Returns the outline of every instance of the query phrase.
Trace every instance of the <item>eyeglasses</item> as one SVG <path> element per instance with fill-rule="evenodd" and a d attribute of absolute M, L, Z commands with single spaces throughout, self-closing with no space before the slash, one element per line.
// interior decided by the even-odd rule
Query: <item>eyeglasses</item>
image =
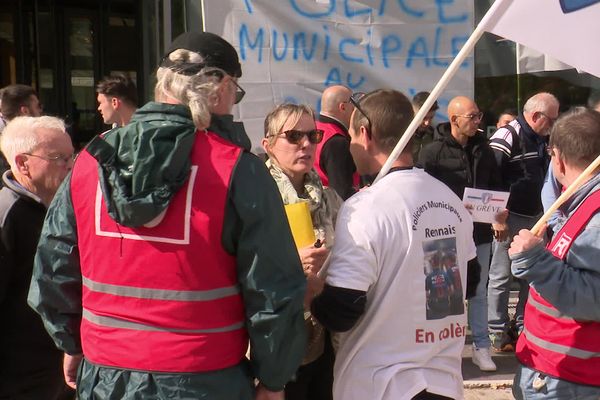
<path fill-rule="evenodd" d="M 354 92 L 347 101 L 342 102 L 345 103 L 349 103 L 358 102 L 367 94 L 363 92 Z"/>
<path fill-rule="evenodd" d="M 460 115 L 455 115 L 458 117 L 466 118 L 471 120 L 475 119 L 476 120 L 481 120 L 483 116 L 483 112 L 479 112 L 474 114 Z"/>
<path fill-rule="evenodd" d="M 371 121 L 364 111 L 360 106 L 359 103 L 366 95 L 365 93 L 361 92 L 354 92 L 350 98 L 350 102 L 366 119 L 368 124 L 367 131 L 368 138 L 371 139 Z"/>
<path fill-rule="evenodd" d="M 231 80 L 234 84 L 236 87 L 235 99 L 235 103 L 233 104 L 238 104 L 244 97 L 246 93 L 244 89 L 232 78 Z"/>
<path fill-rule="evenodd" d="M 234 104 L 238 104 L 244 97 L 246 93 L 244 89 L 237 83 L 233 76 L 229 75 L 223 71 L 219 69 L 210 69 L 204 72 L 205 75 L 210 76 L 215 76 L 222 80 L 226 76 L 230 76 L 231 80 L 236 88 L 235 99 Z"/>
<path fill-rule="evenodd" d="M 549 157 L 553 157 L 555 155 L 554 148 L 555 147 L 551 147 L 550 146 L 546 147 L 546 153 L 547 153 Z"/>
<path fill-rule="evenodd" d="M 42 159 L 47 161 L 55 163 L 60 166 L 64 166 L 75 160 L 76 155 L 74 154 L 73 154 L 66 156 L 60 154 L 55 156 L 44 156 L 28 153 L 22 153 L 22 154 Z"/>
<path fill-rule="evenodd" d="M 320 129 L 315 129 L 308 131 L 294 130 L 290 130 L 277 134 L 269 136 L 277 136 L 284 135 L 290 144 L 300 144 L 305 135 L 311 144 L 317 144 L 321 142 L 323 138 L 324 131 Z"/>
<path fill-rule="evenodd" d="M 558 115 L 556 118 L 552 118 L 550 117 L 544 112 L 539 111 L 539 113 L 547 119 L 548 119 L 551 125 L 555 124 L 553 123 L 558 119 Z"/>

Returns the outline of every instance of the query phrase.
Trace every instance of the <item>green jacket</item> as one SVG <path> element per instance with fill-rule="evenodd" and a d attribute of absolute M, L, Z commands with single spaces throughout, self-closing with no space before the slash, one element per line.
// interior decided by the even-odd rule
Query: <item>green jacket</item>
<path fill-rule="evenodd" d="M 244 150 L 234 170 L 227 199 L 222 238 L 223 249 L 237 258 L 238 279 L 245 305 L 246 323 L 251 345 L 250 361 L 225 370 L 195 374 L 163 374 L 121 370 L 84 363 L 80 369 L 78 391 L 81 399 L 91 398 L 99 393 L 104 400 L 139 397 L 147 399 L 170 398 L 251 399 L 254 376 L 270 390 L 281 390 L 300 365 L 306 344 L 303 316 L 303 303 L 305 280 L 277 187 L 261 160 Z M 185 181 L 189 173 L 189 156 L 196 130 L 187 107 L 155 103 L 149 103 L 136 112 L 129 125 L 109 131 L 101 142 L 93 141 L 87 149 L 99 162 L 100 182 L 111 216 L 124 225 L 138 226 L 158 215 Z M 82 282 L 77 244 L 76 217 L 72 208 L 70 174 L 62 184 L 48 211 L 35 259 L 34 270 L 28 299 L 30 306 L 40 314 L 48 331 L 59 348 L 70 355 L 82 353 L 79 328 L 82 314 L 81 297 Z M 234 123 L 231 116 L 214 117 L 209 130 L 248 150 L 250 143 L 240 124 Z"/>

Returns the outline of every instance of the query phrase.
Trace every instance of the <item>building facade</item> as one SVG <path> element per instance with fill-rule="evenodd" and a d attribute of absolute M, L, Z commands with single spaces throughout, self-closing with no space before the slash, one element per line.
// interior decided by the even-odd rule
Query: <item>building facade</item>
<path fill-rule="evenodd" d="M 95 85 L 103 77 L 113 72 L 123 72 L 130 75 L 137 83 L 141 104 L 153 98 L 154 72 L 166 46 L 179 34 L 185 31 L 202 30 L 203 0 L 1 0 L 0 5 L 0 88 L 16 82 L 31 85 L 38 91 L 46 113 L 64 118 L 67 122 L 75 143 L 81 147 L 94 135 L 108 128 L 102 121 L 97 109 Z M 532 69 L 521 69 L 518 60 L 520 53 L 522 64 L 532 61 L 511 42 L 486 33 L 476 47 L 474 77 L 475 98 L 480 108 L 486 112 L 483 124 L 492 132 L 498 114 L 508 108 L 521 109 L 523 101 L 536 91 L 550 91 L 560 99 L 562 111 L 573 105 L 584 104 L 592 91 L 600 90 L 600 79 L 573 69 L 524 73 Z M 479 0 L 474 3 L 474 23 L 478 22 L 494 0 Z"/>
<path fill-rule="evenodd" d="M 106 129 L 97 110 L 95 85 L 103 77 L 114 72 L 127 73 L 137 84 L 141 103 L 151 99 L 154 82 L 154 73 L 166 44 L 170 43 L 171 38 L 186 30 L 201 29 L 200 1 L 167 0 L 4 0 L 0 4 L 0 87 L 15 83 L 32 85 L 38 92 L 46 114 L 59 116 L 66 119 L 75 143 L 81 145 L 88 141 L 93 135 Z"/>

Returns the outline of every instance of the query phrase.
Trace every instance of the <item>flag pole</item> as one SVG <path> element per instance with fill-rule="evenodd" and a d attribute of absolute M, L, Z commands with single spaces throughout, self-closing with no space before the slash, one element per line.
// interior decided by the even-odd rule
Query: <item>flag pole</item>
<path fill-rule="evenodd" d="M 521 46 L 519 43 L 515 43 L 515 47 L 516 69 L 516 75 L 517 97 L 517 110 L 521 110 L 521 101 L 522 103 L 521 94 L 521 82 L 520 78 L 521 72 L 520 62 L 521 56 Z"/>
<path fill-rule="evenodd" d="M 397 158 L 402 152 L 425 116 L 431 107 L 456 73 L 465 59 L 471 52 L 485 31 L 487 26 L 504 11 L 513 0 L 496 0 L 482 19 L 434 88 L 424 103 L 420 108 L 399 141 L 382 167 L 373 184 L 377 183 L 380 179 L 388 173 L 390 168 Z"/>
<path fill-rule="evenodd" d="M 565 201 L 569 199 L 572 194 L 582 186 L 589 177 L 600 165 L 600 154 L 565 190 L 536 223 L 532 228 L 531 231 L 534 235 L 538 234 L 540 230 L 551 216 Z"/>

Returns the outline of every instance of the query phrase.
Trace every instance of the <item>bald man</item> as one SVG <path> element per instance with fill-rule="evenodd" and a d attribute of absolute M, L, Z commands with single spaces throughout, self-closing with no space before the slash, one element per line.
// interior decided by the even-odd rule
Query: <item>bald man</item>
<path fill-rule="evenodd" d="M 465 188 L 492 189 L 499 189 L 500 183 L 499 171 L 494 160 L 494 154 L 490 147 L 487 139 L 478 129 L 482 115 L 475 102 L 465 96 L 458 96 L 449 101 L 448 112 L 449 122 L 438 126 L 438 136 L 435 141 L 424 147 L 420 154 L 417 165 L 423 168 L 427 172 L 447 185 L 458 197 L 462 198 Z M 472 361 L 483 371 L 496 371 L 496 366 L 491 357 L 491 342 L 488 335 L 487 318 L 487 298 L 486 285 L 488 276 L 491 247 L 493 238 L 490 224 L 474 223 L 474 239 L 477 249 L 477 256 L 481 269 L 479 283 L 469 299 L 468 318 L 472 331 L 473 341 L 473 350 Z M 494 224 L 494 229 L 502 234 L 506 232 L 506 224 Z"/>
<path fill-rule="evenodd" d="M 333 188 L 341 198 L 345 200 L 355 193 L 358 187 L 359 179 L 349 148 L 350 144 L 350 137 L 348 133 L 348 126 L 354 107 L 350 101 L 353 92 L 345 86 L 337 85 L 326 88 L 322 95 L 321 102 L 321 111 L 317 121 L 317 128 L 324 130 L 324 137 L 322 141 L 317 147 L 315 165 L 315 169 L 318 173 L 324 185 Z"/>

